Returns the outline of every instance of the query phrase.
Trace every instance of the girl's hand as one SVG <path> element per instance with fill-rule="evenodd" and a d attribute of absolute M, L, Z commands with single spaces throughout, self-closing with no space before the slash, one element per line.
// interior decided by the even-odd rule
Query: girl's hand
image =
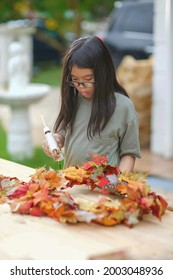
<path fill-rule="evenodd" d="M 49 149 L 48 143 L 46 139 L 43 143 L 42 147 L 44 152 L 46 155 L 55 159 L 58 159 L 59 157 L 59 152 L 57 155 L 53 155 L 51 151 Z M 63 148 L 64 144 L 64 138 L 59 133 L 56 133 L 55 135 L 54 133 L 54 137 L 58 145 L 58 146 L 60 149 Z"/>

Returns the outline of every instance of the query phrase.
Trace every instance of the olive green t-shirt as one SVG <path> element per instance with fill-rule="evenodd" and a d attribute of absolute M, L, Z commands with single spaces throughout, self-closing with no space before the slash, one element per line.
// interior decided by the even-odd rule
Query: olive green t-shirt
<path fill-rule="evenodd" d="M 92 139 L 88 139 L 87 134 L 87 129 L 92 107 L 92 101 L 87 101 L 84 97 L 80 96 L 79 99 L 79 107 L 76 116 L 75 120 L 72 134 L 69 133 L 68 128 L 65 133 L 64 154 L 65 161 L 64 164 L 64 168 L 75 165 L 81 165 L 85 162 L 91 159 L 89 153 L 102 155 L 106 154 L 107 159 L 109 164 L 113 165 L 115 164 L 119 165 L 120 159 L 123 155 L 127 154 L 131 154 L 135 157 L 140 157 L 140 148 L 138 134 L 138 122 L 137 115 L 132 102 L 129 98 L 121 94 L 116 93 L 116 107 L 112 116 L 103 131 L 101 131 L 100 135 L 95 135 Z"/>

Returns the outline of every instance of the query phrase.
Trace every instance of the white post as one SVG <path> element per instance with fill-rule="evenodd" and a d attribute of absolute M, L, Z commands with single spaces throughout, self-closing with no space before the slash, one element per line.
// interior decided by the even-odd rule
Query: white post
<path fill-rule="evenodd" d="M 152 119 L 151 150 L 152 152 L 160 155 L 168 159 L 173 157 L 173 126 L 172 122 L 173 116 L 173 54 L 173 0 L 160 0 L 158 1 L 154 1 L 155 5 L 154 30 L 154 39 L 155 49 L 154 53 L 153 84 L 153 98 L 152 115 Z"/>

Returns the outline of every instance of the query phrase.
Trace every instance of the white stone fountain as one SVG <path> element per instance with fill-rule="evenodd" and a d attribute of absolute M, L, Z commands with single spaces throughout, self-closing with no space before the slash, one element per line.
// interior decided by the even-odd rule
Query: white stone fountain
<path fill-rule="evenodd" d="M 8 74 L 8 87 L 0 89 L 0 103 L 10 106 L 11 110 L 11 118 L 9 126 L 7 141 L 7 150 L 13 159 L 21 160 L 25 158 L 31 158 L 33 155 L 33 149 L 32 132 L 29 115 L 29 106 L 34 103 L 40 101 L 44 97 L 50 92 L 50 86 L 43 84 L 33 84 L 29 83 L 28 62 L 28 57 L 24 51 L 23 46 L 19 41 L 15 41 L 10 44 L 9 49 Z"/>

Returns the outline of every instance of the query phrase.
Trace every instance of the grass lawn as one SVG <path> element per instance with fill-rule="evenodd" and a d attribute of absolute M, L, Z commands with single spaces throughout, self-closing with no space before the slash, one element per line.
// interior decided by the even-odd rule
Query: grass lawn
<path fill-rule="evenodd" d="M 17 163 L 28 166 L 34 168 L 36 168 L 44 166 L 48 169 L 50 167 L 56 170 L 62 168 L 62 164 L 59 163 L 54 161 L 53 159 L 45 155 L 41 147 L 36 147 L 34 150 L 34 154 L 33 158 L 19 161 L 12 159 L 8 153 L 6 149 L 7 137 L 6 133 L 0 124 L 0 136 L 1 134 L 0 141 L 0 157 L 7 160 L 11 160 Z"/>
<path fill-rule="evenodd" d="M 60 86 L 62 72 L 62 68 L 59 66 L 54 64 L 48 65 L 50 64 L 42 64 L 44 65 L 35 66 L 34 75 L 33 73 L 32 81 L 30 82 L 35 83 L 45 83 L 51 86 Z"/>

